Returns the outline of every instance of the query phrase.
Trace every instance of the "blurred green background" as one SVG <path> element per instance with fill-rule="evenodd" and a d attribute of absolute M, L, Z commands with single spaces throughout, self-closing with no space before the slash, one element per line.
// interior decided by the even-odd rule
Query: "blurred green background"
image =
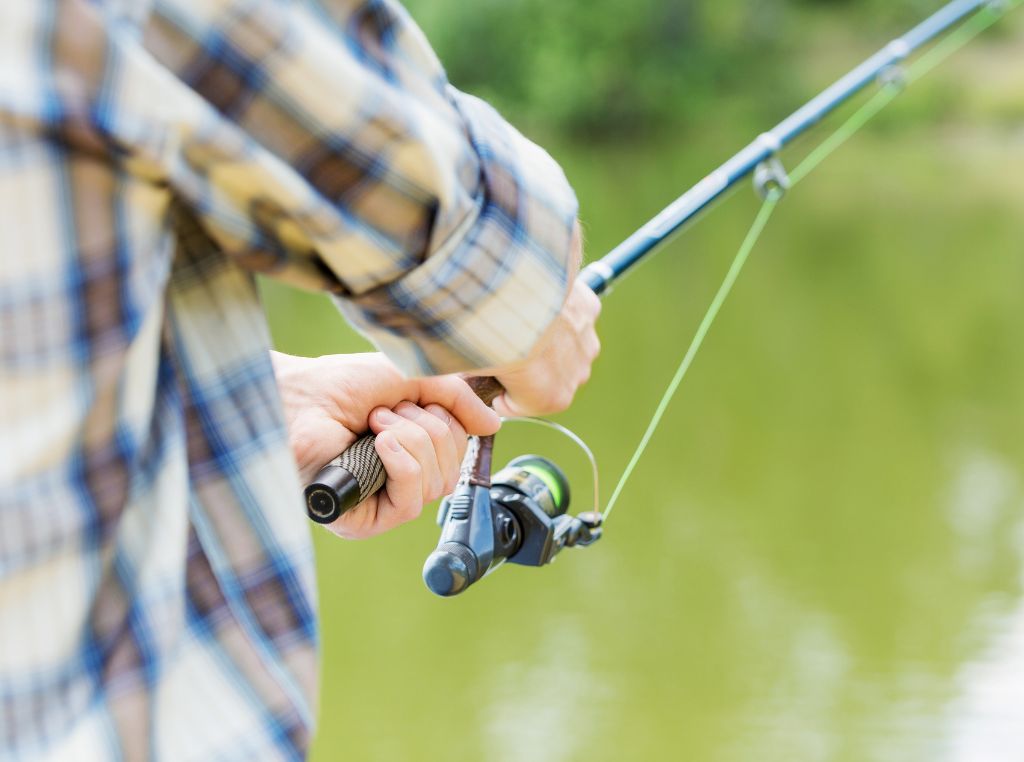
<path fill-rule="evenodd" d="M 314 760 L 704 761 L 903 760 L 998 762 L 1024 759 L 1024 298 L 1024 14 L 1021 10 L 907 93 L 782 203 L 597 547 L 568 552 L 546 570 L 507 567 L 456 600 L 437 600 L 423 588 L 419 569 L 437 539 L 429 508 L 420 521 L 368 543 L 345 543 L 317 531 L 324 639 L 322 710 Z M 458 85 L 490 99 L 561 161 L 579 193 L 591 256 L 602 254 L 731 153 L 938 5 L 940 0 L 848 2 L 761 0 L 418 0 L 409 3 Z M 758 201 L 745 187 L 631 277 L 607 299 L 600 327 L 604 348 L 591 381 L 562 420 L 596 450 L 606 492 L 615 483 L 753 216 Z M 267 283 L 264 291 L 278 348 L 304 354 L 352 351 L 367 347 L 321 299 Z M 499 438 L 499 458 L 531 450 L 554 457 L 570 472 L 581 509 L 588 498 L 586 465 L 579 454 L 546 430 L 508 425 Z M 834 120 L 794 148 L 790 161 L 826 135 Z"/>

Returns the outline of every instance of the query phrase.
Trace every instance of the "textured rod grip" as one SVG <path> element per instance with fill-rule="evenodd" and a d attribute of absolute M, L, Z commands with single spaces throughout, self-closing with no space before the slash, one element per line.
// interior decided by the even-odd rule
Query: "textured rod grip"
<path fill-rule="evenodd" d="M 376 435 L 366 434 L 344 452 L 325 466 L 305 489 L 305 495 L 308 515 L 315 522 L 325 524 L 332 523 L 358 504 L 379 490 L 385 483 L 386 473 L 374 447 Z M 492 377 L 473 377 L 465 379 L 477 396 L 488 405 L 505 390 L 498 380 Z"/>
<path fill-rule="evenodd" d="M 326 524 L 332 522 L 381 488 L 385 481 L 385 470 L 375 450 L 375 435 L 367 434 L 329 463 L 318 474 L 314 481 L 305 490 L 308 516 L 314 521 Z"/>

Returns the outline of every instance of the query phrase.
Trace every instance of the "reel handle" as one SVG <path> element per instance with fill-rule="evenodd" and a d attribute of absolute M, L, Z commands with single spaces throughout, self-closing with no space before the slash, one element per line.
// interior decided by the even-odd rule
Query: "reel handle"
<path fill-rule="evenodd" d="M 373 433 L 363 436 L 341 454 L 324 466 L 304 491 L 308 517 L 315 522 L 323 524 L 332 523 L 358 504 L 378 491 L 386 482 L 386 473 L 374 446 L 376 437 Z M 471 377 L 466 379 L 470 387 L 482 401 L 490 405 L 505 389 L 495 377 Z"/>

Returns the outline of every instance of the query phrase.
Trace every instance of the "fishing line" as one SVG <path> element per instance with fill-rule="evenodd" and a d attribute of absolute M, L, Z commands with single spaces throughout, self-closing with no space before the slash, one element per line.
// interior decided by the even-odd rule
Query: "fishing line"
<path fill-rule="evenodd" d="M 599 470 L 596 458 L 592 450 L 582 438 L 566 426 L 546 419 L 526 416 L 515 418 L 502 418 L 502 423 L 516 423 L 521 422 L 539 425 L 555 430 L 571 440 L 584 452 L 591 466 L 593 479 L 593 495 L 594 505 L 592 510 L 596 513 L 600 513 L 599 482 Z"/>
<path fill-rule="evenodd" d="M 594 512 L 607 518 L 662 420 L 673 398 L 745 264 L 747 259 L 763 232 L 771 215 L 783 194 L 781 190 L 772 189 L 768 193 L 733 262 L 702 320 L 691 343 L 649 423 L 646 431 L 615 488 L 604 511 L 600 512 L 599 481 L 599 470 L 595 455 L 583 439 L 570 429 L 558 423 L 546 419 L 534 417 L 502 418 L 503 425 L 510 422 L 522 422 L 545 426 L 560 433 L 575 443 L 585 454 L 591 465 L 593 477 Z"/>
<path fill-rule="evenodd" d="M 898 76 L 888 82 L 841 125 L 804 158 L 798 166 L 789 173 L 791 185 L 795 185 L 804 179 L 819 165 L 856 134 L 902 92 L 907 85 L 917 81 L 940 65 L 1000 19 L 1007 12 L 990 6 L 981 11 L 962 26 L 938 43 L 905 70 L 902 82 Z"/>
<path fill-rule="evenodd" d="M 858 132 L 900 94 L 906 85 L 915 82 L 938 66 L 1001 18 L 1010 9 L 1019 4 L 1020 0 L 1009 1 L 988 6 L 951 34 L 938 43 L 905 70 L 895 72 L 895 76 L 802 160 L 789 176 L 790 188 L 803 180 L 826 159 Z M 771 188 L 768 193 L 726 275 L 702 320 L 682 360 L 661 399 L 642 437 L 614 489 L 603 514 L 605 520 L 614 507 L 661 422 L 669 406 L 754 247 L 784 192 L 778 188 Z"/>
<path fill-rule="evenodd" d="M 603 513 L 604 519 L 609 515 L 664 416 L 671 401 L 694 359 L 746 262 L 747 258 L 763 232 L 768 221 L 782 196 L 782 191 L 773 188 L 768 194 L 716 294 L 702 320 L 693 339 L 676 372 L 660 401 L 641 440 L 618 482 Z"/>
<path fill-rule="evenodd" d="M 423 578 L 428 588 L 438 596 L 456 596 L 509 559 L 520 565 L 540 567 L 551 563 L 563 548 L 591 546 L 602 537 L 604 521 L 618 503 L 661 423 L 784 193 L 808 176 L 884 109 L 905 87 L 927 74 L 1024 0 L 950 0 L 943 7 L 853 69 L 769 131 L 762 134 L 690 188 L 603 257 L 580 271 L 579 280 L 600 297 L 614 282 L 749 176 L 763 201 L 717 289 L 602 513 L 597 458 L 583 439 L 563 425 L 538 418 L 516 419 L 553 429 L 574 442 L 586 455 L 593 473 L 593 510 L 569 515 L 570 486 L 559 466 L 537 455 L 520 456 L 492 475 L 493 436 L 475 438 L 463 462 L 463 475 L 453 493 L 443 498 L 437 518 L 442 530 L 436 547 L 423 564 Z M 367 434 L 321 469 L 304 491 L 308 517 L 322 524 L 334 521 L 382 486 L 387 476 L 375 451 L 375 436 Z M 838 126 L 815 145 L 788 176 L 779 156 L 784 148 L 841 107 L 872 88 L 877 89 Z M 475 393 L 486 402 L 502 389 L 494 377 L 468 379 Z"/>
<path fill-rule="evenodd" d="M 592 469 L 594 510 L 607 519 L 644 454 L 731 291 L 785 191 L 773 186 L 766 191 L 764 200 L 724 278 L 701 321 L 689 346 L 658 404 L 641 439 L 619 479 L 603 512 L 600 511 L 599 470 L 595 454 L 581 437 L 563 425 L 546 419 L 533 417 L 503 418 L 503 423 L 520 422 L 543 426 L 555 430 L 572 441 L 585 453 Z M 1008 9 L 1018 4 L 1022 0 L 1014 0 L 1001 7 L 989 6 L 970 19 L 966 24 L 938 43 L 908 68 L 894 71 L 881 88 L 806 156 L 788 176 L 788 187 L 792 187 L 803 180 L 837 150 L 858 133 L 911 83 L 917 81 L 970 42 L 1002 17 Z"/>
<path fill-rule="evenodd" d="M 1002 0 L 1002 2 L 991 2 L 962 25 L 938 42 L 907 68 L 907 82 L 912 84 L 937 67 L 1020 4 L 1021 0 Z"/>
<path fill-rule="evenodd" d="M 805 157 L 801 163 L 789 173 L 791 187 L 804 179 L 818 166 L 864 127 L 870 120 L 884 109 L 903 89 L 900 84 L 892 82 L 885 85 L 866 102 L 838 129 L 830 135 Z"/>

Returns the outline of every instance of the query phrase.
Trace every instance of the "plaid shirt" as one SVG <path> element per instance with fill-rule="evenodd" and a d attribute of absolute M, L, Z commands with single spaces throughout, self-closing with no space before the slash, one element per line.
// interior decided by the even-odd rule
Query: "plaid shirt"
<path fill-rule="evenodd" d="M 314 720 L 317 634 L 311 542 L 269 357 L 269 337 L 253 283 L 254 271 L 331 293 L 346 316 L 410 374 L 496 365 L 523 356 L 558 311 L 564 296 L 575 200 L 558 166 L 481 102 L 452 90 L 420 31 L 392 0 L 292 0 L 4 0 L 0 5 L 0 759 L 263 760 L 302 758 Z"/>

